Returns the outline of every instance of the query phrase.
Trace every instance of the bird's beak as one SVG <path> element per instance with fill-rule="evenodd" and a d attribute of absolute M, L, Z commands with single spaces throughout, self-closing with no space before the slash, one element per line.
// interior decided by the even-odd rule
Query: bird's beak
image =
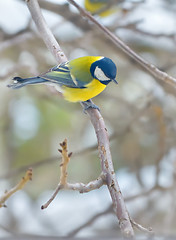
<path fill-rule="evenodd" d="M 116 79 L 112 79 L 113 82 L 117 84 L 118 84 L 117 80 Z"/>

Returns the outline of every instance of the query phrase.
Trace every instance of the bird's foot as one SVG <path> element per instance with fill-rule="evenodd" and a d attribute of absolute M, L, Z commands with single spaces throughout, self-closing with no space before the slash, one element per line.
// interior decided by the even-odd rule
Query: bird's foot
<path fill-rule="evenodd" d="M 99 112 L 100 110 L 100 108 L 96 105 L 93 103 L 91 99 L 90 99 L 86 101 L 81 102 L 83 103 L 84 110 L 83 108 L 84 113 L 86 113 L 86 110 L 90 108 L 97 109 Z"/>

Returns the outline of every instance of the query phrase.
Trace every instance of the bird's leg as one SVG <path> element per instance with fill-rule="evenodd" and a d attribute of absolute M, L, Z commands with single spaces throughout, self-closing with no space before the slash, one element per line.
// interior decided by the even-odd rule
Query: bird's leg
<path fill-rule="evenodd" d="M 89 100 L 85 101 L 83 101 L 84 105 L 84 111 L 86 114 L 86 110 L 89 108 L 93 108 L 96 109 L 100 111 L 100 109 L 97 105 L 96 106 L 90 98 Z"/>

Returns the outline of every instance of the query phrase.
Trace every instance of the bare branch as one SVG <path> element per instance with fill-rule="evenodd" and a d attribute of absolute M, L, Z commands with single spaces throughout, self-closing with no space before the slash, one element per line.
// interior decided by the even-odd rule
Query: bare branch
<path fill-rule="evenodd" d="M 57 195 L 59 191 L 65 187 L 67 183 L 67 166 L 70 160 L 70 157 L 68 156 L 67 145 L 67 141 L 66 139 L 59 145 L 63 148 L 58 150 L 62 155 L 62 161 L 60 165 L 61 173 L 60 177 L 60 181 L 55 191 L 52 196 L 45 204 L 41 206 L 41 209 L 44 209 L 48 207 L 50 203 L 54 200 Z"/>
<path fill-rule="evenodd" d="M 151 227 L 149 228 L 148 229 L 137 223 L 132 219 L 131 220 L 132 225 L 138 229 L 139 230 L 150 235 L 151 236 L 155 235 L 154 234 L 154 233 Z"/>
<path fill-rule="evenodd" d="M 49 50 L 53 55 L 59 63 L 68 61 L 64 53 L 53 35 L 46 22 L 42 14 L 37 0 L 36 1 L 32 0 L 26 0 L 28 8 L 35 23 L 40 34 L 41 34 L 42 38 L 46 45 Z"/>
<path fill-rule="evenodd" d="M 109 207 L 104 211 L 97 214 L 93 216 L 86 222 L 81 225 L 69 233 L 68 234 L 67 236 L 70 237 L 74 237 L 77 233 L 91 224 L 95 221 L 100 217 L 106 215 L 104 214 L 108 214 L 112 213 L 113 207 L 112 209 L 112 204 L 111 206 L 107 206 Z"/>
<path fill-rule="evenodd" d="M 105 182 L 106 177 L 102 173 L 95 181 L 91 181 L 91 182 L 87 184 L 80 183 L 70 184 L 72 183 L 67 183 L 67 167 L 71 157 L 72 153 L 69 153 L 68 155 L 67 145 L 67 141 L 66 139 L 59 145 L 63 148 L 58 150 L 62 155 L 62 161 L 60 165 L 61 174 L 60 177 L 60 181 L 56 189 L 51 197 L 45 204 L 41 206 L 41 209 L 46 209 L 55 198 L 60 190 L 63 189 L 76 190 L 80 192 L 81 193 L 89 192 L 89 191 L 97 189 L 101 187 Z"/>
<path fill-rule="evenodd" d="M 109 144 L 109 140 L 107 130 L 103 119 L 99 111 L 95 109 L 88 109 L 87 111 L 89 115 L 96 132 L 98 142 L 99 154 L 101 161 L 102 170 L 103 172 L 106 176 L 106 182 L 111 195 L 112 200 L 113 202 L 114 210 L 119 220 L 120 227 L 124 236 L 127 237 L 132 237 L 134 233 L 133 234 L 133 230 L 129 221 L 129 216 L 119 187 L 115 174 L 113 166 L 111 154 Z"/>
<path fill-rule="evenodd" d="M 69 237 L 73 237 L 74 236 L 80 231 L 91 224 L 98 219 L 98 218 L 107 214 L 112 214 L 113 212 L 113 210 L 112 205 L 109 205 L 105 210 L 91 217 L 88 221 L 84 223 L 80 226 L 72 231 L 68 234 Z M 125 200 L 126 202 L 133 201 L 133 200 L 145 197 L 149 197 L 153 192 L 157 191 L 161 191 L 165 192 L 166 191 L 170 191 L 174 189 L 174 183 L 173 186 L 166 188 L 164 188 L 158 185 L 146 190 L 146 191 L 141 192 L 131 196 L 125 198 Z M 132 221 L 133 226 L 137 228 L 137 229 L 150 235 L 153 235 L 154 233 L 150 227 L 149 228 L 145 228 L 139 224 L 134 221 L 135 220 L 130 219 L 131 223 Z"/>
<path fill-rule="evenodd" d="M 13 194 L 19 190 L 20 190 L 25 187 L 23 186 L 30 180 L 32 180 L 32 170 L 31 168 L 27 170 L 25 175 L 17 185 L 8 191 L 5 192 L 3 196 L 0 197 L 0 208 L 4 206 L 6 205 L 4 204 L 7 199 Z"/>
<path fill-rule="evenodd" d="M 33 38 L 33 34 L 32 33 L 28 31 L 29 32 L 25 32 L 13 37 L 14 38 L 9 39 L 5 41 L 0 44 L 0 52 L 2 52 L 6 50 L 8 48 L 12 46 L 17 45 L 29 39 Z"/>
<path fill-rule="evenodd" d="M 71 154 L 68 154 L 67 145 L 67 139 L 66 139 L 59 145 L 62 147 L 62 151 L 61 149 L 57 150 L 62 154 L 62 161 L 60 165 L 61 171 L 60 181 L 60 185 L 61 185 L 65 186 L 67 182 L 67 167 L 70 160 L 70 158 Z"/>
<path fill-rule="evenodd" d="M 41 208 L 42 210 L 48 207 L 50 204 L 55 198 L 60 190 L 63 189 L 64 186 L 59 183 L 56 189 L 51 197 L 46 203 L 41 206 Z"/>
<path fill-rule="evenodd" d="M 173 41 L 176 42 L 176 33 L 166 34 L 162 33 L 158 33 L 158 34 L 145 31 L 141 29 L 136 27 L 136 25 L 132 24 L 127 25 L 129 26 L 120 26 L 120 28 L 124 28 L 140 34 L 144 36 L 147 36 L 155 38 L 169 38 Z"/>
<path fill-rule="evenodd" d="M 72 190 L 76 190 L 80 192 L 80 193 L 84 193 L 89 192 L 93 190 L 98 189 L 105 184 L 106 184 L 105 179 L 106 181 L 106 178 L 104 174 L 102 173 L 96 180 L 92 181 L 87 184 L 79 183 L 73 183 L 75 184 L 67 183 L 68 184 L 64 187 L 67 189 Z"/>
<path fill-rule="evenodd" d="M 110 31 L 100 23 L 89 13 L 80 6 L 73 0 L 66 0 L 69 2 L 73 5 L 80 11 L 81 15 L 85 17 L 95 24 L 101 30 L 102 30 L 105 35 L 110 38 L 110 40 L 116 44 L 119 48 L 138 63 L 152 75 L 156 78 L 165 82 L 173 86 L 174 87 L 176 87 L 176 80 L 175 78 L 160 70 L 157 67 L 150 63 L 145 60 L 141 57 L 128 46 L 119 38 Z"/>

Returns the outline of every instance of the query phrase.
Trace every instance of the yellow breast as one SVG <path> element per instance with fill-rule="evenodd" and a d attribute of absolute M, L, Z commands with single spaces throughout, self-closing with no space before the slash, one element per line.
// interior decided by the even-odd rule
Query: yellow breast
<path fill-rule="evenodd" d="M 89 100 L 89 99 L 94 97 L 101 93 L 106 87 L 107 86 L 103 84 L 98 81 L 99 80 L 93 79 L 90 83 L 86 85 L 86 88 L 81 88 L 83 89 L 77 88 L 71 88 L 64 86 L 63 87 L 63 94 L 66 100 L 70 101 L 71 102 L 85 101 Z"/>

